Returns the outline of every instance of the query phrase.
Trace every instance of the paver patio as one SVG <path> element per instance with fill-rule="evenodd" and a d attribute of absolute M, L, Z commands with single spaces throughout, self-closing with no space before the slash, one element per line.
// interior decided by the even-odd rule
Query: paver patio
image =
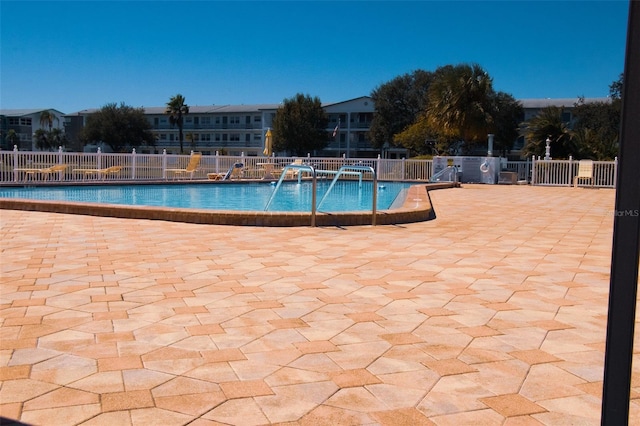
<path fill-rule="evenodd" d="M 614 190 L 478 185 L 430 192 L 437 217 L 434 221 L 394 226 L 268 228 L 204 225 L 1 210 L 0 416 L 34 425 L 303 425 L 599 425 L 600 416 L 614 201 Z M 633 379 L 630 423 L 640 424 L 640 368 L 635 367 Z"/>

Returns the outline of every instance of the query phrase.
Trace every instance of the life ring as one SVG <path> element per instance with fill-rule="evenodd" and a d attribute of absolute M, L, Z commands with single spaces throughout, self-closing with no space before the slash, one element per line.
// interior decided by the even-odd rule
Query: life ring
<path fill-rule="evenodd" d="M 488 161 L 485 161 L 484 163 L 480 165 L 480 171 L 485 174 L 490 172 L 491 166 Z"/>

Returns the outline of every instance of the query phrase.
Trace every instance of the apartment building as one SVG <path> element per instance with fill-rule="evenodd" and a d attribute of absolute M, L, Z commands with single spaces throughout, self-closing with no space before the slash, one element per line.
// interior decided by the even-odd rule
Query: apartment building
<path fill-rule="evenodd" d="M 59 128 L 63 129 L 64 123 L 63 112 L 53 109 L 0 109 L 0 148 L 4 150 L 12 150 L 14 145 L 20 150 L 36 150 L 34 134 L 39 129 L 49 130 L 49 124 L 41 121 L 41 117 L 45 111 L 49 113 L 54 117 L 51 124 L 51 129 Z M 17 136 L 17 140 L 13 141 L 7 138 L 10 130 L 13 130 Z"/>
<path fill-rule="evenodd" d="M 264 139 L 266 132 L 272 125 L 279 104 L 257 104 L 253 105 L 189 106 L 189 114 L 183 115 L 183 144 L 185 151 L 199 151 L 206 155 L 218 153 L 222 155 L 232 155 L 261 156 L 264 148 Z M 368 131 L 373 117 L 374 105 L 372 99 L 367 96 L 336 103 L 329 103 L 322 105 L 330 119 L 327 129 L 327 148 L 309 155 L 332 157 L 376 157 L 380 152 L 372 147 L 368 137 Z M 156 145 L 152 147 L 139 147 L 138 152 L 146 152 L 159 153 L 165 150 L 169 153 L 179 153 L 179 128 L 170 124 L 169 117 L 165 112 L 166 107 L 145 107 L 144 111 L 151 125 L 151 130 L 156 138 Z M 87 117 L 98 110 L 92 109 L 65 115 L 65 125 L 68 141 L 76 141 Z M 389 156 L 407 156 L 407 151 L 402 149 L 389 150 Z M 89 146 L 86 150 L 96 150 L 99 146 Z M 108 150 L 107 146 L 99 145 L 103 151 Z"/>
<path fill-rule="evenodd" d="M 206 154 L 262 156 L 265 133 L 271 126 L 279 104 L 256 104 L 252 105 L 228 105 L 190 106 L 190 113 L 184 116 L 183 135 L 183 144 L 185 151 L 198 151 Z M 308 154 L 315 156 L 357 158 L 371 158 L 380 155 L 386 158 L 402 158 L 408 156 L 408 151 L 402 148 L 386 146 L 381 150 L 372 147 L 368 134 L 374 112 L 374 102 L 369 96 L 364 96 L 340 102 L 322 104 L 329 118 L 327 133 L 327 147 L 321 151 Z M 139 153 L 161 153 L 164 149 L 169 153 L 179 153 L 178 127 L 171 125 L 164 106 L 143 108 L 157 141 L 155 147 L 138 147 Z M 39 117 L 43 110 L 0 110 L 3 136 L 10 127 L 16 129 L 21 138 L 19 149 L 35 149 L 32 135 L 40 126 Z M 54 124 L 64 126 L 69 150 L 81 150 L 84 146 L 78 137 L 88 116 L 98 110 L 88 109 L 66 115 L 56 110 L 52 110 L 60 120 Z M 563 118 L 568 124 L 573 121 L 572 109 L 579 98 L 560 99 L 521 99 L 524 109 L 523 122 L 538 114 L 540 110 L 552 105 L 563 108 Z M 515 144 L 511 157 L 517 157 L 525 141 L 522 135 Z M 95 151 L 99 146 L 105 153 L 109 148 L 103 144 L 84 147 L 85 151 Z M 584 102 L 609 101 L 609 98 L 587 98 Z M 2 149 L 12 149 L 6 145 L 4 135 Z"/>

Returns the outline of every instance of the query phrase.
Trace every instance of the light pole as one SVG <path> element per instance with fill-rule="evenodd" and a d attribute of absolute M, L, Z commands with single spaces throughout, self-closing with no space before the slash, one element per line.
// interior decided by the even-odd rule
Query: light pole
<path fill-rule="evenodd" d="M 545 155 L 544 160 L 547 161 L 551 159 L 550 154 L 550 145 L 551 141 L 550 136 L 546 138 Z"/>

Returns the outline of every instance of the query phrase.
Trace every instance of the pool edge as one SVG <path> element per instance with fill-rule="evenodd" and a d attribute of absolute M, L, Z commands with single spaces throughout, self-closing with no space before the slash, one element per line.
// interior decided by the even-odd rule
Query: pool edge
<path fill-rule="evenodd" d="M 249 211 L 229 211 L 138 206 L 128 206 L 109 204 L 29 200 L 9 198 L 1 198 L 0 209 L 30 211 L 134 219 L 161 220 L 175 222 L 216 225 L 281 227 L 311 226 L 311 212 L 271 212 Z M 389 225 L 427 221 L 436 218 L 429 195 L 430 190 L 456 187 L 456 184 L 444 183 L 426 184 L 412 186 L 402 207 L 397 209 L 377 211 L 376 225 Z M 316 217 L 316 226 L 357 226 L 373 224 L 371 211 L 361 212 L 339 212 L 329 213 L 317 212 Z"/>

